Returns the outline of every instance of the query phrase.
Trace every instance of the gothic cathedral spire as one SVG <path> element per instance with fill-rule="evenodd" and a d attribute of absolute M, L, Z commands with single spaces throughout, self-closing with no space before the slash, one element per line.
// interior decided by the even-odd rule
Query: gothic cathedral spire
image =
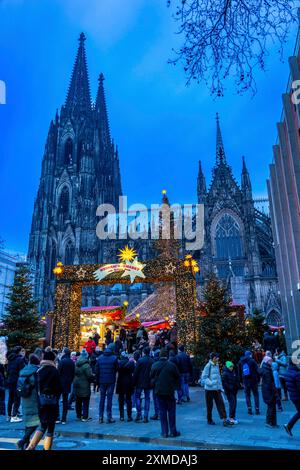
<path fill-rule="evenodd" d="M 226 164 L 226 159 L 224 147 L 221 130 L 220 125 L 219 115 L 217 112 L 216 117 L 217 126 L 216 143 L 216 165 L 223 164 L 221 163 Z"/>
<path fill-rule="evenodd" d="M 201 162 L 199 159 L 199 166 L 197 184 L 197 192 L 198 202 L 199 204 L 204 203 L 206 195 L 207 195 L 206 182 L 204 174 L 202 168 Z"/>
<path fill-rule="evenodd" d="M 99 83 L 96 101 L 95 108 L 96 118 L 97 124 L 100 130 L 100 138 L 104 147 L 108 148 L 111 144 L 110 130 L 109 125 L 107 109 L 105 96 L 104 85 L 103 83 L 105 79 L 103 73 L 101 73 L 98 79 Z"/>
<path fill-rule="evenodd" d="M 91 99 L 87 65 L 85 47 L 84 43 L 86 39 L 84 33 L 81 33 L 79 39 L 79 46 L 73 70 L 70 84 L 65 104 L 65 108 L 68 116 L 73 117 L 73 116 L 86 115 L 90 114 L 91 110 Z"/>

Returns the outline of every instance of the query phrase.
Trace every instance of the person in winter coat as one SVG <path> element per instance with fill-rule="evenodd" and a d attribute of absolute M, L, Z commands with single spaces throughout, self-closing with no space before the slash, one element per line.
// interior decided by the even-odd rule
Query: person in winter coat
<path fill-rule="evenodd" d="M 153 397 L 154 411 L 154 415 L 149 418 L 152 420 L 159 420 L 159 403 L 158 398 L 155 392 L 154 387 L 152 391 Z M 153 359 L 154 363 L 159 361 L 160 349 L 154 349 L 156 350 L 152 351 L 153 355 Z M 150 374 L 151 376 L 151 373 Z"/>
<path fill-rule="evenodd" d="M 34 354 L 29 355 L 29 364 L 27 365 L 20 371 L 19 378 L 23 378 L 24 380 L 28 381 L 31 387 L 31 392 L 29 396 L 21 398 L 22 404 L 23 418 L 25 426 L 25 431 L 23 436 L 16 444 L 19 450 L 24 450 L 29 444 L 31 436 L 36 430 L 40 424 L 40 421 L 38 413 L 38 397 L 36 383 L 36 374 L 39 368 L 40 363 L 39 358 Z"/>
<path fill-rule="evenodd" d="M 281 399 L 281 385 L 279 377 L 279 374 L 278 369 L 279 371 L 278 365 L 277 363 L 273 361 L 272 364 L 272 368 L 275 386 L 276 388 L 276 402 L 278 410 L 282 412 L 283 411 Z"/>
<path fill-rule="evenodd" d="M 105 341 L 106 345 L 108 345 L 113 342 L 112 335 L 112 330 L 111 332 L 110 328 L 107 328 L 105 336 Z"/>
<path fill-rule="evenodd" d="M 185 351 L 184 345 L 180 345 L 178 349 L 177 361 L 177 365 L 180 373 L 181 381 L 181 387 L 179 393 L 178 402 L 181 403 L 185 400 L 189 402 L 190 401 L 189 386 L 189 380 L 193 375 L 193 369 L 190 357 Z"/>
<path fill-rule="evenodd" d="M 44 354 L 43 359 L 37 372 L 37 386 L 39 405 L 39 413 L 40 425 L 31 440 L 27 450 L 34 450 L 46 432 L 46 435 L 44 441 L 44 450 L 51 450 L 55 428 L 55 424 L 59 410 L 58 400 L 61 393 L 61 387 L 59 374 L 55 364 L 55 355 L 53 351 L 47 350 Z"/>
<path fill-rule="evenodd" d="M 93 340 L 91 336 L 88 341 L 85 343 L 84 347 L 86 350 L 89 356 L 91 356 L 93 352 L 94 352 L 96 347 L 96 343 Z"/>
<path fill-rule="evenodd" d="M 5 372 L 4 367 L 1 363 L 0 365 L 0 416 L 5 416 L 6 412 L 5 411 Z"/>
<path fill-rule="evenodd" d="M 283 401 L 287 401 L 288 399 L 288 392 L 285 379 L 285 376 L 287 372 L 288 366 L 288 362 L 287 357 L 284 351 L 279 349 L 278 353 L 280 354 L 276 355 L 275 356 L 275 360 L 279 367 L 279 377 L 281 384 L 281 389 L 283 390 L 284 394 Z"/>
<path fill-rule="evenodd" d="M 159 360 L 152 365 L 150 374 L 150 378 L 153 385 L 155 393 L 158 399 L 160 420 L 161 424 L 161 434 L 163 438 L 181 436 L 176 427 L 176 402 L 174 394 L 180 387 L 180 375 L 177 366 L 168 360 L 168 353 L 164 348 L 160 352 Z"/>
<path fill-rule="evenodd" d="M 8 361 L 7 370 L 7 383 L 9 392 L 8 405 L 8 418 L 12 422 L 20 422 L 23 420 L 18 416 L 20 404 L 20 398 L 17 393 L 17 384 L 19 376 L 20 370 L 24 368 L 26 364 L 25 354 L 25 350 L 20 346 L 15 346 L 12 351 L 8 353 L 7 357 Z"/>
<path fill-rule="evenodd" d="M 62 412 L 62 418 L 61 420 L 62 424 L 66 424 L 67 415 L 68 409 L 68 400 L 74 378 L 75 372 L 75 366 L 74 362 L 70 359 L 71 352 L 68 348 L 64 348 L 62 357 L 59 363 L 58 368 L 61 383 L 63 407 Z M 59 418 L 58 416 L 58 421 L 60 421 Z"/>
<path fill-rule="evenodd" d="M 143 351 L 143 357 L 138 360 L 134 372 L 133 377 L 133 381 L 135 388 L 135 395 L 136 401 L 137 415 L 135 421 L 139 423 L 142 419 L 141 396 L 142 392 L 144 392 L 145 401 L 144 406 L 144 417 L 143 422 L 148 423 L 149 412 L 150 406 L 150 392 L 151 388 L 150 374 L 152 365 L 154 361 L 150 356 L 150 348 L 146 347 Z"/>
<path fill-rule="evenodd" d="M 204 384 L 206 404 L 207 410 L 207 423 L 210 425 L 214 425 L 215 423 L 212 418 L 213 402 L 215 402 L 220 417 L 223 421 L 223 425 L 226 426 L 230 425 L 231 423 L 227 418 L 224 401 L 222 395 L 223 388 L 222 383 L 219 366 L 219 355 L 216 353 L 211 353 L 209 361 L 204 368 L 201 378 L 201 383 Z"/>
<path fill-rule="evenodd" d="M 267 357 L 261 368 L 259 372 L 262 378 L 262 396 L 264 401 L 267 405 L 266 422 L 266 426 L 274 428 L 274 427 L 278 427 L 277 423 L 276 406 L 276 389 L 275 384 L 272 367 L 272 358 Z"/>
<path fill-rule="evenodd" d="M 290 396 L 290 399 L 294 405 L 297 411 L 295 415 L 290 419 L 289 423 L 284 425 L 286 432 L 291 436 L 293 435 L 292 432 L 293 427 L 300 418 L 300 368 L 294 363 L 291 358 L 288 369 L 285 375 L 286 386 Z"/>
<path fill-rule="evenodd" d="M 114 423 L 115 421 L 112 416 L 112 402 L 113 396 L 116 380 L 116 376 L 118 368 L 118 360 L 115 354 L 114 349 L 114 344 L 110 343 L 101 356 L 98 358 L 96 366 L 96 381 L 99 386 L 100 390 L 99 417 L 99 423 L 104 423 L 104 414 L 105 400 L 107 400 L 107 423 Z"/>
<path fill-rule="evenodd" d="M 90 358 L 90 363 L 92 370 L 93 374 L 95 378 L 93 385 L 94 394 L 96 391 L 97 386 L 96 379 L 96 366 L 98 358 L 104 353 L 98 345 Z"/>
<path fill-rule="evenodd" d="M 234 424 L 238 424 L 238 421 L 236 419 L 237 397 L 239 386 L 239 380 L 237 375 L 234 369 L 234 364 L 230 361 L 226 361 L 224 369 L 222 375 L 222 382 L 223 388 L 229 404 L 229 416 L 230 422 Z"/>
<path fill-rule="evenodd" d="M 260 378 L 258 370 L 258 366 L 256 362 L 252 357 L 251 351 L 246 351 L 244 355 L 239 362 L 239 369 L 240 381 L 242 381 L 244 386 L 244 391 L 249 415 L 252 415 L 251 391 L 254 397 L 255 407 L 256 416 L 260 414 L 259 403 L 259 399 L 258 386 Z"/>
<path fill-rule="evenodd" d="M 93 328 L 92 333 L 93 331 L 92 340 L 95 342 L 96 348 L 99 344 L 100 336 L 98 332 L 97 333 L 97 328 Z"/>
<path fill-rule="evenodd" d="M 83 421 L 81 422 L 86 422 L 90 420 L 89 415 L 89 405 L 90 401 L 91 389 L 90 385 L 93 378 L 92 370 L 89 363 L 87 351 L 83 350 L 79 358 L 76 363 L 75 370 L 75 376 L 73 384 L 73 389 L 75 396 L 75 406 L 77 419 Z"/>
<path fill-rule="evenodd" d="M 265 332 L 264 334 L 263 343 L 263 347 L 264 351 L 271 351 L 272 354 L 274 354 L 276 347 L 276 339 L 272 334 L 271 332 Z"/>
<path fill-rule="evenodd" d="M 124 422 L 124 405 L 126 400 L 127 414 L 127 421 L 130 422 L 132 421 L 132 396 L 134 388 L 133 383 L 133 374 L 135 367 L 134 359 L 132 358 L 129 359 L 127 354 L 124 350 L 121 354 L 121 357 L 118 362 L 118 376 L 116 388 L 116 392 L 119 396 L 119 402 L 120 420 Z"/>
<path fill-rule="evenodd" d="M 115 353 L 118 357 L 120 355 L 123 349 L 123 344 L 119 337 L 118 335 L 114 344 L 115 349 Z"/>

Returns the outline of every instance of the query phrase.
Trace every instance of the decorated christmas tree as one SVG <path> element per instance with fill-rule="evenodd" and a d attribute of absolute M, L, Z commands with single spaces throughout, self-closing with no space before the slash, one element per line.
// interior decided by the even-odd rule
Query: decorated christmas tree
<path fill-rule="evenodd" d="M 247 345 L 247 338 L 244 323 L 235 311 L 231 307 L 231 299 L 228 294 L 227 288 L 222 282 L 218 280 L 214 274 L 210 274 L 202 293 L 203 298 L 202 307 L 202 315 L 199 320 L 199 336 L 200 340 L 197 349 L 197 354 L 202 364 L 206 361 L 210 352 L 219 352 L 222 364 L 227 360 L 231 360 L 236 363 L 242 354 L 244 349 Z"/>
<path fill-rule="evenodd" d="M 179 252 L 180 244 L 176 237 L 176 225 L 175 221 L 174 212 L 170 208 L 170 203 L 165 190 L 161 192 L 163 193 L 162 202 L 162 209 L 159 214 L 159 238 L 154 243 L 154 248 L 158 253 L 160 257 L 167 258 L 179 258 Z"/>
<path fill-rule="evenodd" d="M 266 324 L 265 318 L 261 311 L 257 309 L 254 309 L 251 317 L 248 318 L 247 323 L 247 332 L 249 339 L 249 341 L 253 342 L 254 340 L 258 340 L 258 342 L 262 344 L 264 332 L 269 328 Z"/>
<path fill-rule="evenodd" d="M 6 308 L 6 312 L 3 317 L 2 320 L 4 324 L 4 333 L 8 338 L 8 344 L 9 348 L 19 345 L 24 347 L 28 351 L 32 351 L 39 343 L 39 339 L 43 333 L 43 331 L 39 322 L 39 317 L 36 311 L 36 303 L 33 298 L 31 281 L 30 278 L 30 273 L 26 265 L 20 264 L 15 273 L 14 283 L 10 288 L 9 294 L 7 296 L 9 302 Z"/>

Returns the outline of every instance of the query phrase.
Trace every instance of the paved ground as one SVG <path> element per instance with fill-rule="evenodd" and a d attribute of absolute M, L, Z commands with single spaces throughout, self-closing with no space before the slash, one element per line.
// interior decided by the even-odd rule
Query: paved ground
<path fill-rule="evenodd" d="M 60 449 L 137 449 L 186 449 L 190 448 L 207 449 L 232 449 L 253 448 L 300 449 L 300 422 L 294 427 L 294 437 L 290 438 L 285 432 L 282 426 L 294 412 L 294 408 L 290 402 L 284 403 L 284 412 L 278 414 L 279 429 L 270 429 L 265 426 L 265 404 L 261 406 L 261 416 L 251 416 L 247 414 L 243 391 L 239 392 L 238 401 L 238 414 L 239 424 L 229 428 L 223 427 L 215 412 L 214 418 L 217 426 L 207 426 L 206 421 L 206 415 L 203 390 L 197 387 L 191 389 L 191 402 L 177 407 L 177 427 L 181 432 L 181 436 L 175 439 L 164 439 L 160 437 L 160 422 L 152 421 L 147 424 L 121 422 L 117 419 L 115 424 L 99 424 L 97 419 L 98 413 L 99 393 L 92 394 L 90 414 L 93 420 L 87 423 L 77 422 L 74 410 L 69 413 L 67 425 L 56 425 L 56 432 L 57 437 L 55 448 Z M 4 417 L 0 417 L 0 449 L 9 448 L 14 448 L 15 439 L 21 435 L 23 424 L 7 423 Z M 117 398 L 114 396 L 113 413 L 114 417 L 118 418 Z"/>

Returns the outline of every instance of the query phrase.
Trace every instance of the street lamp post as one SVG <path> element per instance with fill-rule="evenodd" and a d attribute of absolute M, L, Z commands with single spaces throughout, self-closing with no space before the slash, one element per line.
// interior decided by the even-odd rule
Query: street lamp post
<path fill-rule="evenodd" d="M 196 260 L 194 260 L 191 254 L 185 255 L 184 266 L 187 270 L 189 270 L 193 277 L 200 271 L 200 269 Z M 196 295 L 194 281 L 193 284 L 192 290 L 193 302 L 193 348 L 194 354 L 195 356 L 196 344 L 196 318 L 195 305 Z"/>

